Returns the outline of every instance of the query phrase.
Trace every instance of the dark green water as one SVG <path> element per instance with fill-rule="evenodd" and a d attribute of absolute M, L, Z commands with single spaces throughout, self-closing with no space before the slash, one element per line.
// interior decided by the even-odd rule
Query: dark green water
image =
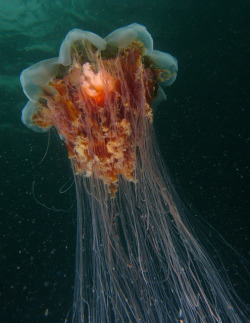
<path fill-rule="evenodd" d="M 70 167 L 65 149 L 55 133 L 51 133 L 50 144 L 46 158 L 40 163 L 46 151 L 48 136 L 34 133 L 20 123 L 20 112 L 27 101 L 18 82 L 21 70 L 43 59 L 57 56 L 60 44 L 68 31 L 75 27 L 94 32 L 103 37 L 115 29 L 133 22 L 145 25 L 153 37 L 155 48 L 172 54 L 178 58 L 179 72 L 176 82 L 167 90 L 168 101 L 161 104 L 155 114 L 155 126 L 161 149 L 173 181 L 183 200 L 199 210 L 198 216 L 191 220 L 198 229 L 200 218 L 205 218 L 244 258 L 248 255 L 249 195 L 248 185 L 249 159 L 249 127 L 248 82 L 249 68 L 248 17 L 249 1 L 176 1 L 172 0 L 140 1 L 41 1 L 10 1 L 6 3 L 0 0 L 0 95 L 1 99 L 0 120 L 0 160 L 1 170 L 0 217 L 0 322 L 63 322 L 71 308 L 73 296 L 75 236 L 75 193 L 73 187 L 63 194 L 59 192 L 70 186 L 72 179 Z M 239 278 L 242 274 L 240 264 L 232 256 L 230 249 L 218 243 L 217 247 L 223 258 L 229 274 L 240 296 L 247 302 L 248 290 Z M 55 212 L 37 204 L 32 194 L 33 181 L 37 200 L 49 207 L 68 210 Z M 205 230 L 213 237 L 211 229 L 205 226 Z"/>

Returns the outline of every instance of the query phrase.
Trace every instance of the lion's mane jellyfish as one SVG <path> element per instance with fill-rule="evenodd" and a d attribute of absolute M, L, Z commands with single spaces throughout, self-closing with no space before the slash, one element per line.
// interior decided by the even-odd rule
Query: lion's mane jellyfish
<path fill-rule="evenodd" d="M 46 131 L 54 127 L 67 148 L 75 179 L 77 198 L 77 233 L 75 285 L 72 322 L 241 322 L 244 318 L 231 293 L 208 255 L 195 239 L 187 222 L 183 207 L 170 182 L 160 155 L 153 129 L 153 114 L 152 107 L 166 97 L 161 86 L 171 85 L 177 76 L 177 60 L 169 54 L 153 50 L 153 39 L 144 26 L 133 24 L 116 30 L 103 39 L 93 33 L 75 29 L 68 33 L 60 48 L 59 57 L 39 62 L 23 71 L 21 75 L 22 88 L 29 100 L 22 112 L 22 122 L 34 131 Z"/>

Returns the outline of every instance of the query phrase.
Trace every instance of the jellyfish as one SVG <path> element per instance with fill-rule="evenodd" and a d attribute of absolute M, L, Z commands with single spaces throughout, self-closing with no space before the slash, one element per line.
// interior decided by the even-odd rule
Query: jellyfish
<path fill-rule="evenodd" d="M 45 132 L 54 126 L 67 149 L 74 176 L 77 199 L 77 229 L 74 297 L 72 311 L 72 322 L 241 322 L 247 319 L 233 292 L 219 273 L 209 255 L 197 240 L 189 223 L 183 206 L 169 178 L 158 147 L 153 126 L 154 109 L 165 96 L 164 88 L 175 81 L 178 69 L 177 60 L 170 54 L 153 49 L 153 39 L 144 26 L 135 23 L 115 30 L 104 39 L 91 32 L 75 29 L 69 32 L 61 45 L 58 58 L 44 60 L 22 71 L 20 79 L 25 94 L 29 100 L 22 112 L 22 122 L 35 132 Z"/>

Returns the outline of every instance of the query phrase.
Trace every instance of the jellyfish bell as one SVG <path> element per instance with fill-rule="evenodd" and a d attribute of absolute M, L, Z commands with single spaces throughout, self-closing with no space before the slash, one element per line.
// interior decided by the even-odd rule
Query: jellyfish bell
<path fill-rule="evenodd" d="M 177 62 L 170 54 L 153 51 L 153 40 L 145 27 L 137 24 L 132 24 L 113 32 L 104 39 L 90 32 L 74 29 L 68 33 L 60 48 L 58 59 L 45 60 L 30 67 L 21 73 L 21 83 L 25 93 L 30 100 L 24 109 L 22 115 L 22 121 L 29 127 L 36 131 L 40 128 L 44 131 L 48 130 L 50 126 L 54 126 L 65 141 L 71 159 L 78 173 L 94 174 L 103 179 L 105 183 L 109 185 L 111 190 L 115 191 L 120 174 L 128 180 L 134 180 L 136 140 L 138 136 L 137 119 L 146 117 L 152 122 L 152 114 L 151 105 L 153 100 L 158 103 L 164 95 L 159 88 L 158 81 L 168 81 L 176 76 L 177 68 Z"/>
<path fill-rule="evenodd" d="M 42 61 L 23 71 L 20 78 L 23 89 L 29 101 L 22 111 L 22 122 L 34 131 L 46 131 L 54 126 L 67 147 L 75 179 L 77 199 L 77 228 L 75 289 L 72 318 L 72 322 L 179 322 L 200 322 L 206 320 L 213 322 L 240 322 L 244 315 L 233 299 L 232 295 L 207 254 L 195 239 L 187 223 L 182 205 L 170 182 L 158 150 L 153 128 L 153 107 L 166 97 L 162 87 L 171 85 L 175 80 L 178 71 L 177 60 L 169 54 L 154 50 L 152 38 L 145 27 L 138 24 L 131 24 L 113 32 L 103 39 L 92 33 L 75 29 L 69 32 L 61 46 L 58 58 Z"/>

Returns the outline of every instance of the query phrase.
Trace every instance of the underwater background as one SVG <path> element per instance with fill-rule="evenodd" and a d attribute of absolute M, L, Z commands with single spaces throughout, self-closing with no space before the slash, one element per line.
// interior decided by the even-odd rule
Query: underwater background
<path fill-rule="evenodd" d="M 60 44 L 69 30 L 75 28 L 91 31 L 103 37 L 115 29 L 136 22 L 146 26 L 153 38 L 155 48 L 172 54 L 178 59 L 179 71 L 176 82 L 167 91 L 167 101 L 160 104 L 154 116 L 154 124 L 161 150 L 172 180 L 181 198 L 192 211 L 191 225 L 199 230 L 205 230 L 222 256 L 228 274 L 241 298 L 248 303 L 248 291 L 241 279 L 243 274 L 239 257 L 234 257 L 230 247 L 225 248 L 215 231 L 216 229 L 236 251 L 246 259 L 248 254 L 249 198 L 248 180 L 249 164 L 249 26 L 249 1 L 199 0 L 114 1 L 109 0 L 71 1 L 0 0 L 0 157 L 1 177 L 0 200 L 0 322 L 64 322 L 72 307 L 75 263 L 76 207 L 74 184 L 66 149 L 54 130 L 50 135 L 33 133 L 20 122 L 21 111 L 27 101 L 19 82 L 20 71 L 43 59 L 58 56 Z"/>

